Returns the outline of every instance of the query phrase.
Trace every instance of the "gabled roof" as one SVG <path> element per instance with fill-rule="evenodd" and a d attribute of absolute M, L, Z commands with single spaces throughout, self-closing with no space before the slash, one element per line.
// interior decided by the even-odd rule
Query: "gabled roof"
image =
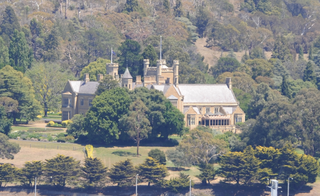
<path fill-rule="evenodd" d="M 184 97 L 184 102 L 187 103 L 232 103 L 237 104 L 237 101 L 233 93 L 228 87 L 226 84 L 179 84 L 178 87 L 181 93 Z"/>
<path fill-rule="evenodd" d="M 237 107 L 222 107 L 224 111 L 228 114 L 233 114 Z"/>
<path fill-rule="evenodd" d="M 131 79 L 132 79 L 132 77 L 127 67 L 126 69 L 122 77 L 122 78 Z"/>
<path fill-rule="evenodd" d="M 191 109 L 192 109 L 197 113 L 195 114 L 200 114 L 200 112 L 198 108 L 197 107 L 185 106 L 183 112 L 184 114 L 190 110 Z"/>
<path fill-rule="evenodd" d="M 162 93 L 165 94 L 169 88 L 171 86 L 169 85 L 165 84 L 167 85 L 152 85 L 154 89 L 164 92 Z"/>
<path fill-rule="evenodd" d="M 178 98 L 172 95 L 171 95 L 166 99 L 173 100 L 178 100 Z"/>
<path fill-rule="evenodd" d="M 99 82 L 94 81 L 90 81 L 86 83 L 83 81 L 69 81 L 70 84 L 73 90 L 73 92 L 81 94 L 95 94 L 96 91 L 99 85 Z"/>

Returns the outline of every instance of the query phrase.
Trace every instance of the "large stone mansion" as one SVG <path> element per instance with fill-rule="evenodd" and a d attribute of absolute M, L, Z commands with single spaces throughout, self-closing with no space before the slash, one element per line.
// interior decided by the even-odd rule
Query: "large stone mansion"
<path fill-rule="evenodd" d="M 186 126 L 192 129 L 200 125 L 207 126 L 222 130 L 234 130 L 236 122 L 245 122 L 245 114 L 241 108 L 232 90 L 232 85 L 231 78 L 226 78 L 226 84 L 179 84 L 179 61 L 175 60 L 172 67 L 168 67 L 165 60 L 157 60 L 157 67 L 150 67 L 149 60 L 144 58 L 144 68 L 143 83 L 140 76 L 136 76 L 135 83 L 127 67 L 124 73 L 119 76 L 118 71 L 119 67 L 117 63 L 110 63 L 106 65 L 107 74 L 111 75 L 116 80 L 118 80 L 121 86 L 130 90 L 140 87 L 146 87 L 149 89 L 155 89 L 163 92 L 164 96 L 185 115 L 185 122 Z M 97 77 L 98 81 L 90 81 L 89 74 L 85 74 L 84 81 L 68 81 L 62 94 L 62 120 L 70 119 L 76 114 L 85 114 L 89 109 L 93 100 L 100 81 L 104 78 L 101 73 Z"/>

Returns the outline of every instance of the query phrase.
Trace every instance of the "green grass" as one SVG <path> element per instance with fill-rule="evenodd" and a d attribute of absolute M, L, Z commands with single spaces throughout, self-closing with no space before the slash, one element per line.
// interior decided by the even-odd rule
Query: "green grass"
<path fill-rule="evenodd" d="M 177 135 L 170 135 L 169 138 L 171 139 L 175 139 L 180 142 L 182 139 L 183 138 Z"/>
<path fill-rule="evenodd" d="M 26 131 L 30 128 L 34 128 L 35 127 L 30 127 L 16 126 L 12 126 L 11 128 L 13 129 L 10 131 L 22 131 L 22 130 Z"/>
<path fill-rule="evenodd" d="M 83 151 L 83 146 L 79 144 L 71 143 L 66 143 L 48 142 L 36 142 L 24 140 L 9 140 L 12 142 L 17 143 L 22 147 L 29 147 L 31 146 L 33 148 L 50 149 L 55 149 L 68 150 L 72 150 Z"/>
<path fill-rule="evenodd" d="M 295 151 L 296 153 L 300 154 L 304 154 L 304 151 L 301 149 L 300 148 L 296 148 Z"/>
<path fill-rule="evenodd" d="M 112 167 L 112 165 L 120 161 L 122 161 L 128 159 L 128 158 L 132 160 L 133 164 L 136 165 L 143 163 L 144 161 L 147 157 L 150 150 L 157 148 L 163 151 L 165 151 L 174 147 L 146 147 L 144 146 L 139 148 L 139 152 L 140 156 L 138 157 L 135 156 L 136 154 L 137 148 L 134 146 L 130 147 L 119 147 L 111 148 L 102 147 L 94 148 L 94 156 L 100 158 L 104 164 L 108 167 Z M 127 152 L 128 156 L 120 156 L 116 153 L 120 151 Z M 134 156 L 133 155 L 129 154 L 134 154 Z"/>

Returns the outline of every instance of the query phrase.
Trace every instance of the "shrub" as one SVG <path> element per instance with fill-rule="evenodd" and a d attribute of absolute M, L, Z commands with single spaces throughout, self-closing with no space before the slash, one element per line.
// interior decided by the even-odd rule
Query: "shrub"
<path fill-rule="evenodd" d="M 161 164 L 166 165 L 166 157 L 164 152 L 158 149 L 152 149 L 148 154 L 148 156 L 153 158 L 159 162 Z"/>
<path fill-rule="evenodd" d="M 64 142 L 62 143 L 66 142 L 66 138 L 64 137 L 58 137 L 57 140 L 57 142 Z"/>
<path fill-rule="evenodd" d="M 49 121 L 49 124 L 48 122 L 47 126 L 52 127 L 55 125 L 54 121 Z"/>
<path fill-rule="evenodd" d="M 65 137 L 66 142 L 67 141 L 72 141 L 76 139 L 71 135 L 69 135 Z"/>
<path fill-rule="evenodd" d="M 36 119 L 41 119 L 43 117 L 40 115 L 35 116 L 38 118 Z"/>
<path fill-rule="evenodd" d="M 163 182 L 161 186 L 164 188 L 167 188 L 176 193 L 181 192 L 188 189 L 190 181 L 190 179 L 188 175 L 181 173 L 180 172 L 180 176 L 175 178 L 171 178 L 170 180 Z M 192 187 L 194 185 L 193 181 L 192 183 Z"/>
<path fill-rule="evenodd" d="M 72 123 L 72 121 L 70 120 L 64 120 L 66 121 L 62 121 L 61 124 L 63 127 L 67 127 L 68 125 Z"/>

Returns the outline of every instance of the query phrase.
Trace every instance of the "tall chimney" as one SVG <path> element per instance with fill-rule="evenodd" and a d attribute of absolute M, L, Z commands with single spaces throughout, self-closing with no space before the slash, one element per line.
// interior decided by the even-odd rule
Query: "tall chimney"
<path fill-rule="evenodd" d="M 84 76 L 84 82 L 87 83 L 90 81 L 89 74 L 90 73 L 85 73 Z"/>
<path fill-rule="evenodd" d="M 97 81 L 100 82 L 103 80 L 103 74 L 97 74 Z"/>
<path fill-rule="evenodd" d="M 232 90 L 232 84 L 231 77 L 227 77 L 226 79 L 226 83 L 229 89 Z"/>

